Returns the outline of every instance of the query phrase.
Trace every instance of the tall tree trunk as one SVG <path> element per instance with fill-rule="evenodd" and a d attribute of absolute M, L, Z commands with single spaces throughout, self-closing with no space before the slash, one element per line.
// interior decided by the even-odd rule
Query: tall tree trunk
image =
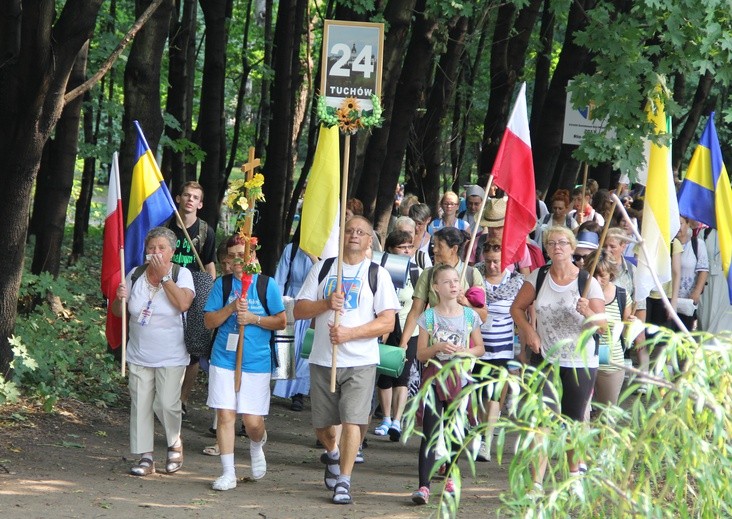
<path fill-rule="evenodd" d="M 79 126 L 83 96 L 79 96 L 65 106 L 56 126 L 54 138 L 47 141 L 46 146 L 47 150 L 44 154 L 49 159 L 42 162 L 37 181 L 33 217 L 37 222 L 35 247 L 31 270 L 33 274 L 48 272 L 57 278 L 60 269 L 61 251 L 66 221 L 66 215 L 74 177 L 79 131 Z M 67 92 L 84 82 L 85 78 L 89 45 L 87 41 L 80 50 L 68 80 Z"/>
<path fill-rule="evenodd" d="M 0 76 L 0 163 L 4 164 L 0 171 L 0 190 L 7 200 L 0 207 L 0 220 L 4 225 L 3 245 L 0 249 L 0 324 L 0 374 L 7 375 L 13 355 L 8 339 L 14 331 L 28 225 L 28 217 L 31 189 L 37 175 L 44 146 L 61 114 L 67 81 L 79 51 L 92 34 L 102 0 L 67 0 L 56 18 L 56 3 L 49 1 L 22 4 L 19 0 L 3 3 L 0 20 L 0 54 L 5 61 Z"/>
<path fill-rule="evenodd" d="M 256 155 L 263 158 L 266 151 L 266 146 L 269 139 L 269 132 L 271 120 L 271 107 L 270 94 L 271 84 L 268 73 L 262 74 L 260 93 L 260 104 L 258 113 L 256 137 Z M 264 51 L 262 69 L 267 72 L 272 69 L 273 49 L 273 34 L 272 30 L 273 16 L 273 0 L 265 0 L 265 4 L 263 24 L 264 28 Z"/>
<path fill-rule="evenodd" d="M 538 129 L 537 127 L 539 116 L 542 110 L 549 86 L 552 54 L 553 50 L 555 16 L 551 4 L 551 0 L 544 0 L 541 23 L 539 33 L 539 48 L 537 52 L 535 68 L 535 77 L 533 94 L 531 106 L 530 132 L 533 136 Z"/>
<path fill-rule="evenodd" d="M 442 144 L 444 140 L 451 141 L 455 136 L 445 139 L 443 133 L 443 122 L 447 114 L 456 85 L 454 78 L 458 75 L 457 71 L 463 55 L 469 20 L 467 16 L 461 16 L 449 31 L 447 48 L 440 60 L 427 104 L 425 115 L 420 121 L 416 137 L 421 140 L 416 147 L 421 151 L 421 156 L 424 172 L 425 184 L 428 190 L 439 190 L 442 176 L 445 171 L 444 164 L 445 151 Z M 386 195 L 383 189 L 379 197 L 379 206 L 383 210 L 386 200 L 382 201 L 382 196 Z M 454 178 L 450 178 L 449 184 L 453 184 Z M 384 214 L 380 213 L 383 219 Z"/>
<path fill-rule="evenodd" d="M 583 69 L 589 57 L 589 51 L 574 42 L 574 34 L 586 27 L 588 21 L 586 17 L 587 11 L 594 7 L 596 0 L 580 0 L 571 4 L 568 16 L 568 21 L 562 51 L 537 123 L 536 130 L 532 135 L 532 149 L 535 172 L 536 188 L 541 191 L 545 191 L 550 186 L 562 149 L 562 140 L 567 82 Z"/>
<path fill-rule="evenodd" d="M 287 178 L 291 171 L 291 165 L 294 107 L 293 103 L 295 92 L 296 79 L 293 75 L 293 62 L 300 47 L 303 28 L 298 22 L 303 20 L 307 5 L 307 0 L 280 0 L 274 38 L 275 44 L 273 59 L 274 76 L 272 81 L 271 100 L 272 114 L 270 128 L 270 134 L 263 171 L 266 180 L 263 189 L 267 201 L 259 206 L 259 220 L 256 227 L 258 235 L 267 238 L 263 240 L 263 246 L 258 255 L 265 273 L 273 273 L 283 247 L 284 225 L 283 211 L 285 206 Z"/>
<path fill-rule="evenodd" d="M 382 105 L 384 122 L 382 127 L 373 129 L 364 155 L 369 160 L 364 160 L 354 179 L 356 197 L 363 202 L 367 217 L 373 218 L 382 169 L 386 155 L 396 90 L 402 67 L 407 40 L 416 0 L 389 0 L 384 12 L 384 18 L 388 25 L 388 31 L 385 37 L 383 57 L 382 94 Z"/>
<path fill-rule="evenodd" d="M 72 251 L 69 257 L 69 265 L 74 265 L 84 253 L 84 245 L 85 237 L 87 233 L 90 215 L 91 204 L 94 188 L 96 165 L 96 160 L 94 156 L 84 157 L 84 164 L 82 172 L 80 193 L 76 203 L 73 233 Z M 93 146 L 96 142 L 96 138 L 94 132 L 94 113 L 93 109 L 89 107 L 90 103 L 88 103 L 89 93 L 87 92 L 84 97 L 87 107 L 83 113 L 83 130 L 85 143 Z"/>
<path fill-rule="evenodd" d="M 225 163 L 226 159 L 225 146 L 225 127 L 224 108 L 225 92 L 226 48 L 228 40 L 228 22 L 231 18 L 232 0 L 207 0 L 201 4 L 206 24 L 206 41 L 199 117 L 197 127 L 200 145 L 206 155 L 201 167 L 199 179 L 205 193 L 204 204 L 198 216 L 215 228 L 218 222 L 219 212 L 219 199 L 225 185 Z"/>
<path fill-rule="evenodd" d="M 522 77 L 529 40 L 534 28 L 542 0 L 532 0 L 517 13 L 514 3 L 505 3 L 499 9 L 493 39 L 490 68 L 491 74 L 489 103 L 484 122 L 484 130 L 481 153 L 478 161 L 479 183 L 484 185 L 490 172 L 507 123 L 514 92 L 518 78 Z"/>
<path fill-rule="evenodd" d="M 709 112 L 707 108 L 709 94 L 714 83 L 714 78 L 711 72 L 707 71 L 699 80 L 694 96 L 691 107 L 683 127 L 672 147 L 672 168 L 678 178 L 682 161 L 697 129 L 701 116 Z"/>
<path fill-rule="evenodd" d="M 195 77 L 195 55 L 193 51 L 195 44 L 197 20 L 197 0 L 177 0 L 175 8 L 171 12 L 171 24 L 169 34 L 169 50 L 168 85 L 166 112 L 176 119 L 180 128 L 169 126 L 165 128 L 165 134 L 170 140 L 191 139 L 191 100 L 189 96 L 192 91 L 191 86 Z M 165 178 L 172 180 L 172 193 L 178 193 L 185 182 L 189 180 L 185 161 L 186 152 L 182 150 L 178 151 L 169 146 L 163 150 L 161 170 Z"/>
<path fill-rule="evenodd" d="M 120 147 L 120 180 L 123 200 L 129 200 L 132 172 L 136 159 L 137 134 L 133 124 L 138 119 L 151 150 L 155 155 L 164 127 L 161 105 L 160 87 L 161 79 L 160 75 L 163 52 L 168 35 L 173 0 L 164 0 L 142 29 L 138 33 L 134 40 L 125 69 L 124 78 L 124 113 L 122 121 L 124 137 Z M 152 2 L 149 0 L 138 0 L 135 11 L 138 18 Z"/>
<path fill-rule="evenodd" d="M 434 38 L 438 25 L 437 20 L 425 17 L 425 0 L 418 0 L 415 10 L 415 19 L 412 25 L 412 33 L 395 93 L 395 98 L 401 101 L 393 107 L 388 139 L 387 150 L 381 173 L 380 182 L 395 187 L 401 173 L 405 154 L 412 126 L 429 77 L 434 56 Z M 424 178 L 407 178 L 414 187 L 410 191 L 427 203 L 436 205 L 437 197 L 435 193 L 427 192 L 423 186 Z"/>

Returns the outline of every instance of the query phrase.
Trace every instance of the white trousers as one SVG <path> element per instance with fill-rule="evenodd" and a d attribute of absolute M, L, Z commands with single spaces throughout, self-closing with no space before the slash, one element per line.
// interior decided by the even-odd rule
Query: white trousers
<path fill-rule="evenodd" d="M 128 385 L 131 399 L 130 418 L 130 449 L 133 454 L 140 454 L 154 451 L 154 416 L 156 415 L 163 426 L 166 436 L 167 446 L 174 446 L 180 438 L 182 415 L 180 396 L 182 383 L 185 373 L 186 366 L 161 367 L 155 368 L 145 367 L 129 363 Z"/>

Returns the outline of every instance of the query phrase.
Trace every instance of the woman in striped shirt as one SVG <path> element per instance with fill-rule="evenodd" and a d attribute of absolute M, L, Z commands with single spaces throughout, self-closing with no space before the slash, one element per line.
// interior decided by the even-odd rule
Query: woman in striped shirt
<path fill-rule="evenodd" d="M 476 362 L 473 373 L 478 381 L 483 377 L 494 376 L 497 368 L 508 368 L 508 362 L 514 359 L 514 322 L 509 310 L 523 283 L 523 277 L 519 272 L 501 271 L 501 241 L 490 238 L 483 246 L 483 262 L 476 264 L 475 268 L 483 275 L 486 295 L 488 318 L 481 327 L 481 331 L 486 353 Z M 492 384 L 484 387 L 481 393 L 482 404 L 479 419 L 489 424 L 476 457 L 476 461 L 491 461 L 490 450 L 494 426 L 499 416 L 502 403 L 506 393 L 506 387 L 500 388 Z"/>
<path fill-rule="evenodd" d="M 622 337 L 624 327 L 623 322 L 631 319 L 632 297 L 623 288 L 614 284 L 618 269 L 618 264 L 612 256 L 604 250 L 592 252 L 586 259 L 585 264 L 586 268 L 593 264 L 596 254 L 600 255 L 593 275 L 598 281 L 603 291 L 605 303 L 605 310 L 608 324 L 605 333 L 599 335 L 600 364 L 598 370 L 594 388 L 593 402 L 604 406 L 617 404 L 624 379 L 624 347 Z"/>

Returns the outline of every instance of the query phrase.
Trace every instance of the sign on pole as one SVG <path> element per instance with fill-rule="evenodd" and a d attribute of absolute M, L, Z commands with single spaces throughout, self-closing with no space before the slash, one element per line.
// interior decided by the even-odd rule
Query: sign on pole
<path fill-rule="evenodd" d="M 586 133 L 598 133 L 603 132 L 608 121 L 594 118 L 592 112 L 592 105 L 576 108 L 572 105 L 571 93 L 567 89 L 565 111 L 563 138 L 562 143 L 572 145 L 580 145 Z"/>
<path fill-rule="evenodd" d="M 379 23 L 325 20 L 323 36 L 323 52 L 321 78 L 321 95 L 325 97 L 326 105 L 335 108 L 339 108 L 345 98 L 356 98 L 362 110 L 369 111 L 373 109 L 372 96 L 380 97 L 383 59 L 383 43 L 384 25 Z"/>

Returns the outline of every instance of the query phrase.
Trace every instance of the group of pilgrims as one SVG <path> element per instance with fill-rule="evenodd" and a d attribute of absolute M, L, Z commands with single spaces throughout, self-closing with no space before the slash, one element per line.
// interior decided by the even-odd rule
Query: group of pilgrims
<path fill-rule="evenodd" d="M 199 368 L 207 372 L 209 406 L 217 441 L 202 453 L 220 457 L 222 473 L 211 482 L 213 490 L 234 490 L 238 481 L 234 456 L 239 414 L 249 443 L 251 478 L 260 479 L 266 475 L 266 422 L 272 394 L 287 401 L 292 412 L 310 411 L 324 466 L 324 483 L 336 504 L 352 503 L 351 478 L 354 464 L 365 462 L 362 447 L 370 434 L 401 442 L 406 404 L 419 393 L 432 393 L 418 415 L 423 434 L 418 455 L 418 473 L 411 499 L 417 506 L 429 503 L 432 480 L 450 469 L 457 446 L 441 436 L 443 412 L 463 388 L 503 369 L 517 371 L 521 363 L 540 366 L 562 386 L 559 400 L 550 384 L 543 386 L 547 403 L 557 412 L 578 423 L 590 420 L 596 408 L 616 404 L 626 379 L 625 364 L 647 372 L 659 349 L 649 352 L 644 331 L 631 338 L 625 331 L 633 320 L 675 328 L 658 291 L 641 301 L 635 298 L 634 275 L 638 254 L 632 228 L 641 226 L 643 196 L 626 190 L 621 198 L 630 221 L 614 206 L 607 192 L 591 182 L 570 192 L 560 188 L 544 201 L 537 196 L 537 222 L 518 261 L 502 269 L 502 243 L 507 200 L 499 190 L 467 186 L 462 196 L 449 190 L 442 195 L 436 212 L 413 196 L 399 194 L 384 242 L 363 214 L 363 205 L 356 199 L 348 200 L 340 294 L 335 290 L 337 271 L 334 261 L 309 255 L 299 247 L 299 229 L 285 248 L 272 278 L 257 273 L 243 295 L 245 238 L 236 233 L 215 248 L 213 231 L 202 234 L 197 212 L 203 205 L 203 189 L 194 182 L 185 184 L 176 199 L 188 236 L 197 236 L 198 263 L 179 225 L 174 221 L 147 233 L 145 265 L 132 270 L 120 285 L 111 310 L 120 315 L 124 303 L 129 313 L 130 450 L 140 458 L 129 471 L 136 476 L 179 471 L 184 463 L 181 423 Z M 686 327 L 714 332 L 729 328 L 731 314 L 715 233 L 681 217 L 681 229 L 671 245 L 673 279 L 663 288 Z M 491 462 L 494 427 L 509 400 L 520 397 L 507 388 L 487 386 L 472 397 L 480 399 L 476 421 L 487 426 L 469 451 L 477 462 Z M 199 296 L 195 276 L 210 276 L 213 284 L 202 304 L 202 325 L 214 332 L 209 355 L 188 355 L 181 316 Z M 289 321 L 294 330 L 294 378 L 273 381 L 272 333 L 285 328 Z M 376 375 L 379 342 L 405 349 L 405 365 L 398 376 Z M 472 376 L 447 385 L 436 384 L 434 376 L 455 356 L 473 359 Z M 396 284 L 385 267 L 369 267 L 374 253 L 405 257 L 407 276 Z M 154 415 L 164 427 L 167 448 L 164 464 L 154 462 Z M 580 477 L 588 468 L 570 449 L 566 452 L 570 477 Z M 541 492 L 547 460 L 536 460 L 533 471 L 534 492 Z M 243 356 L 239 389 L 235 374 L 239 328 L 243 329 Z M 591 326 L 598 331 L 598 344 L 580 344 L 579 337 Z M 315 329 L 309 360 L 300 354 L 311 327 Z M 442 492 L 455 493 L 455 481 L 447 476 Z M 329 387 L 332 363 L 337 359 L 334 387 Z M 450 460 L 437 471 L 436 460 Z"/>

